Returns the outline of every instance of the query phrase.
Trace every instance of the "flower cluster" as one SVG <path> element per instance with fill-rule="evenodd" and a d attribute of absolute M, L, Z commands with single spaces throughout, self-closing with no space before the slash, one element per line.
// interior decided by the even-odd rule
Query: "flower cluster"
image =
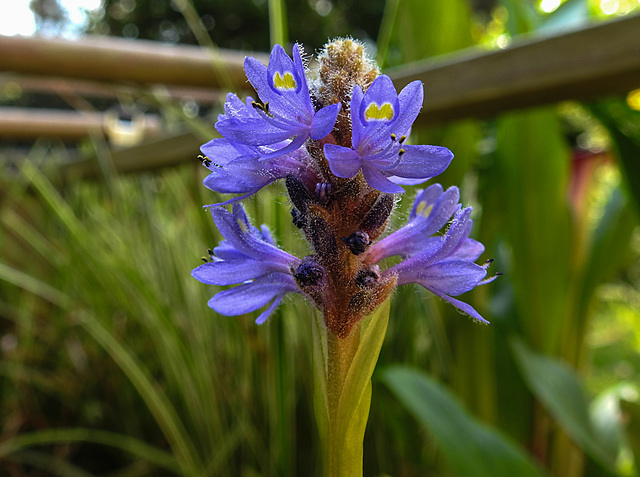
<path fill-rule="evenodd" d="M 244 102 L 233 94 L 228 94 L 224 112 L 214 126 L 222 136 L 202 145 L 203 163 L 210 171 L 203 184 L 215 192 L 238 195 L 211 207 L 212 217 L 225 240 L 210 253 L 211 260 L 195 269 L 192 276 L 206 284 L 239 286 L 217 293 L 208 304 L 224 315 L 239 315 L 269 305 L 256 322 L 263 322 L 288 292 L 306 295 L 323 313 L 328 330 L 340 337 L 347 336 L 355 324 L 389 297 L 395 286 L 415 282 L 479 321 L 485 321 L 470 305 L 453 298 L 493 279 L 486 279 L 487 266 L 474 263 L 485 249 L 480 243 L 468 237 L 472 228 L 471 209 L 460 206 L 457 187 L 445 191 L 436 183 L 418 194 L 407 225 L 381 239 L 398 193 L 405 192 L 401 185 L 417 185 L 445 171 L 454 155 L 445 147 L 408 144 L 408 135 L 423 103 L 423 86 L 418 80 L 409 84 L 398 94 L 389 76 L 381 75 L 374 63 L 364 55 L 362 45 L 352 40 L 336 40 L 326 46 L 314 71 L 306 70 L 298 44 L 290 58 L 279 44 L 274 47 L 267 66 L 252 57 L 245 60 L 245 72 L 259 99 L 248 97 Z M 303 232 L 314 252 L 301 260 L 277 248 L 266 229 L 252 227 L 238 201 L 283 178 L 290 199 L 293 224 Z M 400 256 L 402 261 L 382 271 L 381 262 L 390 256 Z M 222 206 L 233 202 L 232 213 Z"/>

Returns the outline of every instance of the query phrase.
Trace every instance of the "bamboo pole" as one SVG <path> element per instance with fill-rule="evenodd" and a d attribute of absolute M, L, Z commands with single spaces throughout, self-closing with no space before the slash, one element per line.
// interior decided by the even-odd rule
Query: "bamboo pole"
<path fill-rule="evenodd" d="M 566 100 L 584 100 L 627 92 L 640 87 L 640 15 L 634 15 L 577 30 L 549 36 L 535 36 L 519 39 L 506 49 L 480 53 L 476 50 L 455 53 L 450 56 L 404 66 L 386 71 L 399 87 L 418 78 L 425 83 L 425 99 L 423 108 L 417 122 L 423 125 L 439 123 L 470 117 L 487 118 L 509 110 L 541 105 Z"/>
<path fill-rule="evenodd" d="M 246 79 L 243 69 L 244 53 L 236 51 L 214 50 L 185 45 L 173 45 L 143 40 L 129 40 L 112 37 L 86 37 L 74 41 L 56 38 L 0 36 L 0 70 L 37 75 L 68 77 L 124 83 L 130 82 L 148 84 L 179 85 L 185 87 L 228 88 L 229 80 L 235 85 L 245 85 Z"/>
<path fill-rule="evenodd" d="M 440 123 L 470 117 L 489 117 L 509 110 L 573 99 L 582 100 L 617 93 L 624 93 L 640 86 L 640 16 L 634 15 L 560 34 L 519 39 L 506 49 L 488 52 L 475 49 L 401 67 L 387 71 L 399 88 L 416 78 L 424 81 L 426 94 L 423 110 L 417 122 L 424 124 Z M 43 75 L 51 75 L 99 80 L 218 88 L 222 86 L 207 50 L 193 46 L 159 44 L 147 41 L 112 38 L 88 38 L 78 41 L 0 36 L 0 70 Z M 239 52 L 219 52 L 220 61 L 239 88 L 247 85 L 242 66 L 244 54 Z M 266 55 L 253 54 L 266 62 Z"/>
<path fill-rule="evenodd" d="M 56 95 L 66 95 L 70 94 L 79 95 L 86 98 L 98 98 L 117 99 L 125 95 L 135 99 L 150 96 L 190 101 L 194 101 L 202 105 L 211 105 L 224 100 L 225 94 L 220 91 L 209 88 L 174 86 L 167 87 L 163 85 L 151 88 L 138 84 L 117 84 L 101 81 L 57 77 L 53 76 L 49 77 L 16 74 L 12 73 L 1 73 L 0 78 L 0 88 L 12 87 L 21 92 Z"/>
<path fill-rule="evenodd" d="M 61 110 L 26 108 L 0 107 L 0 138 L 8 138 L 12 140 L 32 140 L 39 137 L 58 138 L 71 141 L 83 139 L 94 133 L 108 137 L 110 133 L 110 117 L 109 113 L 89 112 L 79 112 L 71 110 Z M 158 133 L 161 129 L 159 116 L 149 115 L 144 115 L 140 133 L 147 136 Z"/>

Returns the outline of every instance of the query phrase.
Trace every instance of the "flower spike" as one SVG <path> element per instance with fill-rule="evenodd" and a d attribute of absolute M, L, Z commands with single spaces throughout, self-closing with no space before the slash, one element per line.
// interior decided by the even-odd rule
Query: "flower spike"
<path fill-rule="evenodd" d="M 203 165 L 210 171 L 203 184 L 215 192 L 235 195 L 230 199 L 210 206 L 212 217 L 224 239 L 192 273 L 195 278 L 207 284 L 235 287 L 216 293 L 208 305 L 224 315 L 236 315 L 267 307 L 256 321 L 263 322 L 287 293 L 301 293 L 322 312 L 327 330 L 339 338 L 347 338 L 357 324 L 390 297 L 397 285 L 417 283 L 479 321 L 485 321 L 475 309 L 454 297 L 497 278 L 487 276 L 488 262 L 479 266 L 476 262 L 485 249 L 481 243 L 469 237 L 472 227 L 471 208 L 462 208 L 458 188 L 433 184 L 418 193 L 406 224 L 390 234 L 384 234 L 402 186 L 421 183 L 443 172 L 454 156 L 446 147 L 410 144 L 407 138 L 423 104 L 423 84 L 419 81 L 411 82 L 398 93 L 388 75 L 381 75 L 375 63 L 367 58 L 362 45 L 351 39 L 332 41 L 319 56 L 317 68 L 308 78 L 298 44 L 290 57 L 280 45 L 274 46 L 267 65 L 252 57 L 245 58 L 245 74 L 259 96 L 243 100 L 230 93 L 214 127 L 223 135 L 201 146 Z M 289 199 L 292 225 L 301 231 L 312 252 L 301 260 L 276 247 L 266 227 L 259 229 L 251 225 L 239 201 L 282 179 Z M 393 265 L 384 266 L 385 258 L 398 257 Z M 232 212 L 220 206 L 232 203 Z"/>

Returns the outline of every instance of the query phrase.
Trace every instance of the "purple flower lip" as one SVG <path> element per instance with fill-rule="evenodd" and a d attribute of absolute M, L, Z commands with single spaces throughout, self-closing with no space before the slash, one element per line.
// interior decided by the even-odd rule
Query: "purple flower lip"
<path fill-rule="evenodd" d="M 261 155 L 263 159 L 274 158 L 300 148 L 308 138 L 316 140 L 321 139 L 330 133 L 335 123 L 341 104 L 337 103 L 326 106 L 318 111 L 314 109 L 309 92 L 305 71 L 298 44 L 293 47 L 293 59 L 288 56 L 280 45 L 275 45 L 271 53 L 268 67 L 253 57 L 245 58 L 245 71 L 248 79 L 258 94 L 262 102 L 262 106 L 240 109 L 227 108 L 227 112 L 219 117 L 215 127 L 222 136 L 232 141 L 251 146 L 268 146 L 292 140 L 286 145 Z"/>
<path fill-rule="evenodd" d="M 452 160 L 453 155 L 446 147 L 406 145 L 405 139 L 422 106 L 423 100 L 423 87 L 421 81 L 414 81 L 397 94 L 392 82 L 388 76 L 380 75 L 371 85 L 364 94 L 360 85 L 355 85 L 351 99 L 352 143 L 351 148 L 333 144 L 325 144 L 324 151 L 332 172 L 338 177 L 351 178 L 361 170 L 370 186 L 387 193 L 401 193 L 405 190 L 397 184 L 411 185 L 420 183 L 443 172 Z"/>
<path fill-rule="evenodd" d="M 252 312 L 270 303 L 270 305 L 256 320 L 257 325 L 263 323 L 277 307 L 287 293 L 300 293 L 300 289 L 292 275 L 292 270 L 299 266 L 300 260 L 275 246 L 268 230 L 264 225 L 260 230 L 251 225 L 241 205 L 235 203 L 232 213 L 221 207 L 212 207 L 211 212 L 215 223 L 221 233 L 226 240 L 213 250 L 212 261 L 199 266 L 192 271 L 192 276 L 204 284 L 225 285 L 240 284 L 233 288 L 219 292 L 208 301 L 209 306 L 219 313 L 230 316 Z"/>

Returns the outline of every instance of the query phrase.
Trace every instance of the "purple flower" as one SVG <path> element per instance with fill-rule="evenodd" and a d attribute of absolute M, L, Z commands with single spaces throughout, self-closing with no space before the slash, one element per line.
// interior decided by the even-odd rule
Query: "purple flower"
<path fill-rule="evenodd" d="M 378 76 L 364 94 L 359 84 L 354 87 L 350 105 L 352 125 L 352 148 L 331 144 L 325 144 L 324 151 L 331 170 L 336 176 L 346 178 L 353 177 L 361 169 L 366 180 L 369 185 L 383 192 L 394 193 L 405 192 L 398 184 L 412 185 L 420 183 L 444 171 L 453 158 L 453 154 L 445 147 L 421 145 L 405 145 L 404 142 L 422 106 L 423 100 L 423 87 L 421 81 L 415 81 L 407 85 L 398 95 L 389 76 Z"/>
<path fill-rule="evenodd" d="M 208 305 L 219 313 L 227 316 L 240 315 L 254 311 L 270 303 L 269 307 L 255 320 L 257 324 L 263 323 L 276 308 L 288 292 L 299 293 L 300 290 L 293 276 L 292 269 L 296 269 L 301 262 L 299 259 L 277 248 L 267 228 L 263 225 L 260 230 L 251 225 L 241 205 L 236 202 L 232 213 L 221 207 L 212 207 L 211 212 L 216 226 L 225 239 L 211 254 L 212 260 L 192 270 L 192 276 L 201 282 L 214 285 L 241 284 L 233 288 L 219 292 L 209 300 Z"/>
<path fill-rule="evenodd" d="M 308 138 L 316 140 L 321 139 L 330 133 L 335 123 L 341 104 L 336 103 L 315 111 L 309 92 L 305 72 L 298 45 L 293 48 L 293 61 L 280 45 L 275 45 L 271 53 L 268 67 L 252 57 L 245 58 L 245 73 L 263 103 L 252 103 L 252 111 L 235 101 L 229 102 L 225 106 L 225 114 L 220 115 L 215 126 L 220 134 L 231 141 L 250 146 L 273 146 L 271 151 L 262 151 L 262 159 L 273 158 L 295 150 L 302 146 Z M 285 146 L 273 148 L 274 145 L 280 144 L 291 139 Z"/>
<path fill-rule="evenodd" d="M 277 158 L 263 159 L 262 157 L 272 150 L 261 146 L 249 146 L 233 142 L 223 138 L 216 138 L 201 146 L 201 151 L 207 157 L 202 163 L 212 172 L 204 179 L 203 184 L 208 188 L 216 192 L 238 194 L 242 195 L 221 203 L 217 205 L 236 201 L 250 196 L 269 184 L 290 174 L 303 178 L 311 173 L 310 163 L 311 159 L 306 149 L 301 148 Z"/>
<path fill-rule="evenodd" d="M 398 230 L 372 246 L 364 254 L 365 263 L 374 264 L 387 257 L 398 255 L 405 257 L 403 261 L 385 271 L 382 275 L 396 274 L 398 278 L 397 284 L 417 283 L 453 305 L 459 310 L 477 320 L 487 323 L 473 307 L 452 297 L 494 280 L 495 276 L 486 280 L 488 261 L 483 266 L 473 263 L 484 251 L 484 246 L 479 242 L 469 238 L 473 222 L 470 218 L 471 207 L 463 208 L 457 203 L 459 194 L 457 188 L 453 187 L 444 192 L 440 184 L 434 184 L 419 194 L 414 204 L 408 223 Z M 453 213 L 453 220 L 444 235 L 432 235 L 448 222 Z"/>

